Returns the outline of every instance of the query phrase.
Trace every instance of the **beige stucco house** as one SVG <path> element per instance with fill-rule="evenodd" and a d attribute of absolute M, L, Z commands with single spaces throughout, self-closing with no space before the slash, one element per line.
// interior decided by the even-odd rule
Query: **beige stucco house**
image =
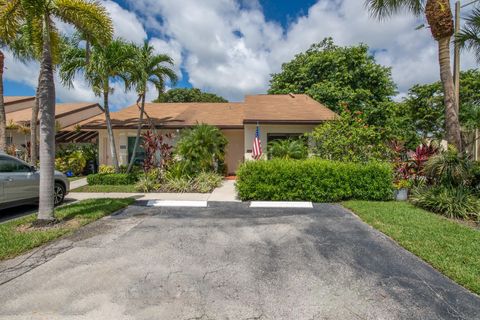
<path fill-rule="evenodd" d="M 312 131 L 314 127 L 323 122 L 334 119 L 336 114 L 326 107 L 307 96 L 302 94 L 290 94 L 286 95 L 260 95 L 246 96 L 245 102 L 223 103 L 146 103 L 146 111 L 152 122 L 144 121 L 144 130 L 148 130 L 150 122 L 162 133 L 172 132 L 176 135 L 181 129 L 193 126 L 198 123 L 204 123 L 216 126 L 222 130 L 228 140 L 228 144 L 226 152 L 226 163 L 229 173 L 234 173 L 240 163 L 247 159 L 251 159 L 252 147 L 257 124 L 259 125 L 264 153 L 268 143 L 271 139 L 300 135 Z M 111 114 L 112 124 L 120 164 L 127 164 L 132 150 L 138 123 L 139 111 L 138 106 L 134 105 Z M 104 114 L 80 123 L 81 131 L 98 131 L 99 155 L 99 164 L 111 164 L 107 131 Z"/>

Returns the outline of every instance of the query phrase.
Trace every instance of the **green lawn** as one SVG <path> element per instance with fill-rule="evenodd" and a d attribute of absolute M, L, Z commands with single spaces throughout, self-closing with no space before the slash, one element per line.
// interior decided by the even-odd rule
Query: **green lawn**
<path fill-rule="evenodd" d="M 347 201 L 342 204 L 353 211 L 364 221 L 394 239 L 402 246 L 416 255 L 453 280 L 474 292 L 480 295 L 480 231 L 468 226 L 447 219 L 438 215 L 415 207 L 408 203 L 396 202 Z"/>
<path fill-rule="evenodd" d="M 86 185 L 72 190 L 69 192 L 91 192 L 95 193 L 100 192 L 117 192 L 132 193 L 139 192 L 135 189 L 135 185 Z"/>
<path fill-rule="evenodd" d="M 101 218 L 125 207 L 133 203 L 135 199 L 129 198 L 123 199 L 90 199 L 82 201 L 56 209 L 56 216 L 60 223 L 53 227 L 41 229 L 35 229 L 29 228 L 32 222 L 36 220 L 36 215 L 32 214 L 19 219 L 0 224 L 0 260 L 11 258 L 59 237 L 63 235 L 70 234 L 77 229 L 89 223 Z"/>

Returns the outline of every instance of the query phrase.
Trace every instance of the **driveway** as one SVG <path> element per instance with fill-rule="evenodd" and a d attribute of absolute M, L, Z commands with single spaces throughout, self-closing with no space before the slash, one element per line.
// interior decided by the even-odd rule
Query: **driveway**
<path fill-rule="evenodd" d="M 207 208 L 149 208 L 138 205 L 127 208 L 122 214 L 95 222 L 72 236 L 29 254 L 0 264 L 0 319 L 9 319 L 270 319 L 480 319 L 480 298 L 457 285 L 337 205 L 317 205 L 312 209 L 250 209 L 246 203 L 223 203 Z"/>

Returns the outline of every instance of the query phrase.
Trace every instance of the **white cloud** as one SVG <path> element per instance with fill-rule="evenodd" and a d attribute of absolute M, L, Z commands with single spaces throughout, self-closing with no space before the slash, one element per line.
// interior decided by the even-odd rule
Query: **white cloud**
<path fill-rule="evenodd" d="M 367 44 L 376 54 L 377 61 L 392 68 L 393 77 L 399 86 L 399 92 L 405 92 L 413 83 L 424 83 L 438 80 L 437 49 L 428 29 L 414 30 L 422 22 L 407 14 L 396 16 L 383 22 L 377 21 L 369 16 L 362 0 L 320 0 L 308 10 L 307 14 L 291 22 L 286 31 L 278 24 L 267 22 L 258 1 L 242 1 L 241 5 L 233 0 L 210 0 L 204 1 L 182 0 L 129 0 L 129 4 L 138 14 L 142 14 L 147 28 L 161 33 L 178 42 L 184 53 L 183 66 L 189 74 L 191 83 L 196 86 L 216 92 L 235 100 L 242 99 L 245 94 L 267 91 L 270 74 L 279 71 L 282 63 L 291 60 L 295 54 L 305 50 L 312 44 L 330 36 L 334 38 L 335 42 L 342 45 L 354 45 L 362 42 Z M 473 67 L 471 55 L 467 52 L 462 67 Z"/>
<path fill-rule="evenodd" d="M 116 35 L 140 44 L 148 35 L 156 51 L 169 54 L 175 61 L 176 72 L 180 75 L 180 67 L 188 73 L 191 84 L 202 89 L 220 94 L 232 100 L 241 100 L 245 94 L 263 93 L 268 89 L 270 74 L 279 71 L 282 63 L 291 60 L 294 55 L 307 49 L 311 44 L 331 36 L 339 45 L 355 45 L 361 43 L 369 45 L 379 63 L 392 67 L 392 74 L 399 87 L 400 94 L 404 94 L 413 83 L 426 83 L 438 80 L 437 46 L 428 29 L 415 30 L 416 26 L 423 22 L 408 15 L 400 15 L 382 22 L 377 21 L 369 16 L 362 0 L 320 0 L 308 9 L 307 14 L 289 22 L 286 30 L 278 23 L 267 21 L 258 0 L 127 0 L 131 12 L 111 0 L 105 0 L 104 4 L 111 15 L 116 29 Z M 74 91 L 58 87 L 58 97 L 63 100 L 77 100 L 96 99 L 86 85 L 79 79 Z M 11 70 L 7 72 L 7 78 L 35 85 L 36 76 L 32 77 L 32 66 L 14 63 Z M 122 88 L 117 88 L 112 98 L 112 104 L 123 107 L 135 101 L 135 93 L 123 93 Z M 462 59 L 462 68 L 475 67 L 475 61 L 470 53 L 464 51 Z"/>

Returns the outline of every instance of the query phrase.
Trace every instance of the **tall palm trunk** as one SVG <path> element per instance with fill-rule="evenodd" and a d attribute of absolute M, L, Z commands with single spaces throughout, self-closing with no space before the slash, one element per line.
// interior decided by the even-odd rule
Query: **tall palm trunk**
<path fill-rule="evenodd" d="M 6 147 L 6 117 L 5 113 L 4 96 L 3 77 L 4 63 L 4 55 L 2 51 L 0 51 L 0 151 L 5 151 Z"/>
<path fill-rule="evenodd" d="M 137 129 L 135 141 L 132 153 L 127 170 L 128 174 L 131 170 L 133 166 L 137 149 L 139 144 L 140 137 L 143 124 L 143 120 L 145 104 L 145 93 L 141 94 L 140 93 L 141 104 L 140 111 L 140 115 L 138 124 Z M 137 100 L 137 104 L 138 106 L 138 102 Z"/>
<path fill-rule="evenodd" d="M 453 78 L 450 63 L 450 37 L 446 37 L 438 40 L 440 73 L 440 76 L 443 87 L 444 93 L 445 117 L 446 133 L 446 138 L 448 142 L 456 147 L 459 151 L 463 151 L 462 146 L 461 131 L 458 112 L 457 103 L 455 99 Z"/>
<path fill-rule="evenodd" d="M 446 125 L 446 138 L 448 142 L 452 144 L 460 151 L 463 151 L 462 146 L 461 133 L 458 113 L 457 102 L 455 98 L 454 89 L 453 78 L 451 70 L 450 51 L 450 41 L 454 31 L 453 18 L 449 0 L 427 0 L 425 11 L 426 17 L 429 24 L 432 35 L 438 43 L 439 53 L 440 76 L 444 92 L 444 98 Z"/>
<path fill-rule="evenodd" d="M 110 150 L 112 158 L 113 165 L 117 173 L 120 171 L 119 166 L 114 137 L 111 121 L 109 107 L 109 87 L 107 83 L 106 89 L 105 87 L 103 92 L 104 102 L 104 109 L 107 127 L 107 132 L 109 140 Z"/>
<path fill-rule="evenodd" d="M 30 125 L 30 164 L 34 166 L 36 165 L 37 160 L 38 156 L 37 151 L 37 143 L 38 145 L 37 136 L 37 126 L 39 110 L 39 88 L 37 85 L 34 107 L 33 105 L 32 111 L 32 115 Z"/>
<path fill-rule="evenodd" d="M 50 23 L 49 15 L 45 15 L 43 23 L 43 43 L 42 56 L 38 89 L 39 93 L 40 125 L 40 182 L 39 203 L 38 220 L 48 222 L 54 220 L 54 169 L 55 147 L 55 90 L 52 58 L 51 54 L 50 31 L 49 29 Z"/>

